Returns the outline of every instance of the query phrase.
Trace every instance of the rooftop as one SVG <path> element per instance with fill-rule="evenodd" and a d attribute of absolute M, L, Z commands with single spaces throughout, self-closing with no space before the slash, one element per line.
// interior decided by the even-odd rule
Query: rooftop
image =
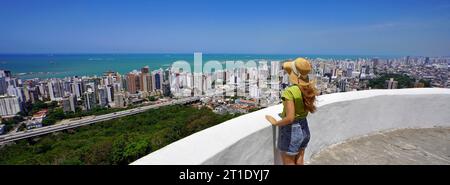
<path fill-rule="evenodd" d="M 45 117 L 48 112 L 48 110 L 46 109 L 42 110 L 41 110 L 33 114 L 33 118 L 40 118 Z"/>
<path fill-rule="evenodd" d="M 430 164 L 439 165 L 441 164 L 450 165 L 450 128 L 426 128 L 424 129 L 404 129 L 387 132 L 373 134 L 373 135 L 350 140 L 330 147 L 315 155 L 311 159 L 310 164 L 332 165 L 341 164 L 386 165 L 391 164 L 393 165 L 404 164 L 425 165 Z"/>
<path fill-rule="evenodd" d="M 382 133 L 393 130 L 413 128 L 419 129 L 441 127 L 434 131 L 424 131 L 422 135 L 402 138 L 405 134 L 398 135 L 394 132 L 392 137 L 405 139 L 409 144 L 417 148 L 436 147 L 444 148 L 442 151 L 444 156 L 449 156 L 450 141 L 440 144 L 432 140 L 422 143 L 418 141 L 435 137 L 439 133 L 447 133 L 444 139 L 448 137 L 448 132 L 445 128 L 450 127 L 450 89 L 432 88 L 423 88 L 419 89 L 379 90 L 358 91 L 331 94 L 318 97 L 318 111 L 308 116 L 311 133 L 311 139 L 305 154 L 306 164 L 331 163 L 333 149 L 328 150 L 330 146 L 349 141 L 347 149 L 349 160 L 335 161 L 335 164 L 360 164 L 365 162 L 349 159 L 358 159 L 358 154 L 353 153 L 350 149 L 365 146 L 351 143 L 355 139 L 367 136 L 365 144 L 372 143 L 379 147 L 385 147 L 382 143 L 385 139 L 378 140 L 372 134 Z M 132 165 L 159 164 L 280 164 L 279 152 L 274 148 L 277 128 L 272 126 L 264 119 L 264 115 L 271 115 L 279 119 L 278 115 L 282 110 L 282 105 L 277 105 L 247 114 L 191 135 L 150 154 L 132 163 Z M 381 161 L 380 164 L 411 164 L 405 160 Z M 407 152 L 397 155 L 398 157 L 421 154 L 422 150 Z M 382 149 L 378 154 L 382 156 L 389 156 L 398 151 L 394 150 L 390 151 Z M 437 162 L 441 164 L 447 164 L 448 157 Z M 435 163 L 425 160 L 426 165 Z M 385 145 L 390 146 L 392 142 Z M 416 146 L 415 141 L 419 142 Z"/>

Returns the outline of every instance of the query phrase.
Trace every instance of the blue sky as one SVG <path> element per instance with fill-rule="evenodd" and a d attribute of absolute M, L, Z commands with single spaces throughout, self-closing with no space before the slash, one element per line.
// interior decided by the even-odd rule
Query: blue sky
<path fill-rule="evenodd" d="M 190 53 L 196 51 L 207 53 L 250 53 L 273 54 L 322 54 L 393 55 L 450 55 L 450 1 L 446 0 L 300 0 L 295 1 L 279 0 L 275 1 L 253 0 L 166 0 L 156 1 L 132 0 L 126 1 L 106 0 L 0 0 L 0 53 L 176 53 Z"/>

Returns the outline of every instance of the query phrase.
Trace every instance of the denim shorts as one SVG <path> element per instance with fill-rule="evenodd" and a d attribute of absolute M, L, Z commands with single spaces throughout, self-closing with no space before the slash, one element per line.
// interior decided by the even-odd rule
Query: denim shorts
<path fill-rule="evenodd" d="M 310 139 L 310 133 L 308 125 L 307 120 L 306 118 L 302 119 L 296 120 L 291 124 L 283 126 L 280 126 L 278 132 L 278 139 L 277 146 L 280 151 L 284 152 L 288 155 L 296 155 L 298 154 L 300 149 L 305 149 Z"/>

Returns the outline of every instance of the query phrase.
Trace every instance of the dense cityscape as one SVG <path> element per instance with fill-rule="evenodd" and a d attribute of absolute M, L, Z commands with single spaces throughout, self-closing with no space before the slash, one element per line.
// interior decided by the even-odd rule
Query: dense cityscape
<path fill-rule="evenodd" d="M 76 117 L 105 114 L 128 109 L 152 105 L 167 105 L 171 102 L 196 97 L 188 102 L 197 107 L 206 107 L 219 114 L 244 114 L 260 108 L 266 107 L 280 103 L 280 93 L 288 84 L 288 79 L 281 67 L 282 61 L 258 61 L 258 67 L 239 67 L 232 70 L 223 70 L 207 73 L 194 73 L 178 71 L 169 68 L 152 70 L 147 65 L 139 70 L 134 70 L 126 74 L 110 71 L 104 72 L 103 76 L 76 76 L 63 78 L 39 79 L 21 79 L 14 76 L 12 71 L 0 70 L 0 114 L 3 124 L 0 125 L 0 134 L 13 133 L 73 121 Z M 322 94 L 373 89 L 388 89 L 422 87 L 431 87 L 450 88 L 448 66 L 450 59 L 445 57 L 407 57 L 395 59 L 382 59 L 378 58 L 351 60 L 323 59 L 310 59 L 314 69 L 310 77 L 315 79 L 317 87 Z"/>
<path fill-rule="evenodd" d="M 450 166 L 450 0 L 345 0 L 341 1 L 319 0 L 215 0 L 138 0 L 134 1 L 112 0 L 82 0 L 72 1 L 50 0 L 0 0 L 0 164 L 0 176 L 17 183 L 24 180 L 49 182 L 56 177 L 65 181 L 110 180 L 127 183 L 142 182 L 164 182 L 171 184 L 267 184 L 309 180 L 315 182 L 327 180 L 380 179 L 385 182 L 397 179 L 417 181 L 420 176 L 427 182 L 444 177 L 445 170 L 413 170 L 421 175 L 414 176 L 407 170 L 377 170 L 373 174 L 356 166 L 394 166 L 399 165 Z M 355 171 L 330 169 L 329 174 L 325 168 L 332 165 L 355 165 Z"/>

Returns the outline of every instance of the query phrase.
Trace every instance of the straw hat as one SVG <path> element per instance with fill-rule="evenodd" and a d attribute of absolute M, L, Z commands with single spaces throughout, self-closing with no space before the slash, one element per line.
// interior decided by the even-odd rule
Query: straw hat
<path fill-rule="evenodd" d="M 308 75 L 312 69 L 312 67 L 309 61 L 303 58 L 298 58 L 293 61 L 290 61 L 283 63 L 283 68 L 288 75 L 289 75 L 289 79 L 292 84 L 294 84 L 302 86 L 307 86 L 311 84 L 310 79 L 309 81 Z"/>

